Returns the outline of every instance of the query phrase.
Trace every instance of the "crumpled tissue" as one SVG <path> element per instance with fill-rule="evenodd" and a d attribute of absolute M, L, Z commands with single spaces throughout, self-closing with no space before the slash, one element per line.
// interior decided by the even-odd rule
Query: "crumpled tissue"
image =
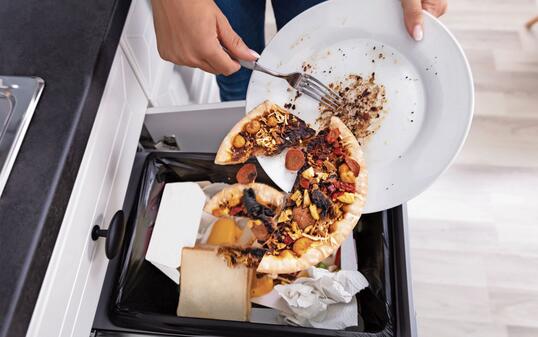
<path fill-rule="evenodd" d="M 358 271 L 343 270 L 336 272 L 330 272 L 325 269 L 311 267 L 307 270 L 309 277 L 300 278 L 291 284 L 275 286 L 274 290 L 285 300 L 291 312 L 280 311 L 283 318 L 287 323 L 303 326 L 331 329 L 343 329 L 348 326 L 356 325 L 358 315 L 355 294 L 369 285 L 367 279 Z"/>

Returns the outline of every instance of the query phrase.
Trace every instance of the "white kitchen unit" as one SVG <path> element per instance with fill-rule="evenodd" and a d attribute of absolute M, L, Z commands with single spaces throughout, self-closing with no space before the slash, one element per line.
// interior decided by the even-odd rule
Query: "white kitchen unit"
<path fill-rule="evenodd" d="M 136 151 L 139 136 L 148 102 L 122 50 L 118 49 L 94 124 L 56 243 L 27 334 L 27 336 L 88 336 L 108 261 L 104 253 L 103 240 L 93 241 L 89 235 L 94 224 L 105 228 L 114 212 L 122 206 L 131 168 Z"/>
<path fill-rule="evenodd" d="M 92 228 L 96 225 L 105 230 L 115 211 L 122 209 L 143 124 L 156 142 L 166 136 L 175 136 L 181 151 L 200 152 L 215 152 L 223 137 L 231 127 L 244 113 L 244 102 L 235 102 L 193 105 L 199 103 L 215 102 L 217 93 L 214 78 L 198 70 L 179 69 L 170 63 L 159 58 L 155 42 L 149 0 L 133 0 L 131 7 L 102 98 L 85 152 L 27 333 L 27 337 L 85 337 L 90 336 L 109 261 L 105 255 L 104 239 L 93 241 L 91 237 Z M 402 257 L 404 281 L 410 286 L 408 259 L 404 253 Z M 410 290 L 402 301 L 412 310 L 412 295 Z M 407 247 L 406 228 L 400 228 L 402 246 Z M 131 335 L 142 336 L 160 335 L 151 333 Z M 129 336 L 127 331 L 113 336 Z M 414 323 L 410 323 L 412 332 L 414 337 Z M 108 335 L 105 331 L 100 336 Z M 399 261 L 389 261 L 395 264 Z"/>
<path fill-rule="evenodd" d="M 169 105 L 180 106 L 194 102 L 215 101 L 217 94 L 213 76 L 199 70 L 179 69 L 169 62 L 163 61 L 158 55 L 149 0 L 133 0 L 110 72 L 72 193 L 34 311 L 27 334 L 28 337 L 89 336 L 108 261 L 104 252 L 104 240 L 93 241 L 90 236 L 93 226 L 98 225 L 105 230 L 115 211 L 122 208 L 126 190 L 147 107 Z M 193 86 L 198 94 L 191 96 Z"/>

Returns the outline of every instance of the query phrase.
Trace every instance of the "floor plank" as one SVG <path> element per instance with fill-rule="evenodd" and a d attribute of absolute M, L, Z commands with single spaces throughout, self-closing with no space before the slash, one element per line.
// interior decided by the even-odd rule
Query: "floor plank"
<path fill-rule="evenodd" d="M 508 337 L 534 337 L 538 336 L 538 328 L 533 328 L 517 326 L 509 326 L 507 327 Z"/>
<path fill-rule="evenodd" d="M 538 322 L 537 318 L 538 308 L 538 292 L 534 292 L 512 288 L 491 288 L 489 291 L 489 295 L 491 306 L 491 317 L 497 322 L 502 323 L 508 326 L 517 326 L 531 328 L 538 328 Z"/>
<path fill-rule="evenodd" d="M 511 337 L 507 328 L 507 327 L 502 324 L 496 323 L 486 323 L 466 322 L 444 319 L 436 319 L 421 319 L 418 332 L 419 336 L 451 337 Z"/>
<path fill-rule="evenodd" d="M 415 302 L 417 317 L 419 324 L 422 318 L 445 319 L 467 322 L 486 323 L 492 322 L 492 308 L 490 303 L 488 290 L 484 287 L 478 287 L 451 285 L 433 283 L 417 282 L 413 282 L 413 286 L 416 294 L 415 298 Z"/>
<path fill-rule="evenodd" d="M 461 153 L 457 159 L 457 163 L 477 165 L 486 165 L 495 167 L 530 168 L 538 168 L 538 117 L 518 118 L 490 116 L 475 116 L 471 128 L 468 138 Z M 536 88 L 538 88 L 538 74 L 537 77 L 537 84 Z"/>
<path fill-rule="evenodd" d="M 414 249 L 412 262 L 413 280 L 417 282 L 422 282 L 440 284 L 479 287 L 487 287 L 488 283 L 488 271 L 485 256 L 478 254 L 469 254 L 466 252 L 452 251 L 448 255 L 446 251 L 434 249 Z M 500 272 L 496 270 L 491 270 L 492 276 L 495 276 L 495 272 Z"/>

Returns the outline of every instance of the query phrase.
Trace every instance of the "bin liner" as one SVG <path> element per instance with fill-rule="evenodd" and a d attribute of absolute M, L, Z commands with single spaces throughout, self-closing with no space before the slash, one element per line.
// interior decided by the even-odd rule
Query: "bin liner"
<path fill-rule="evenodd" d="M 214 154 L 206 154 L 171 152 L 154 152 L 147 156 L 135 199 L 135 204 L 128 219 L 127 230 L 109 314 L 112 321 L 116 324 L 127 328 L 183 335 L 246 336 L 257 334 L 272 336 L 292 335 L 297 336 L 393 336 L 392 319 L 394 310 L 391 300 L 392 286 L 390 280 L 392 271 L 387 262 L 390 252 L 386 239 L 387 225 L 381 213 L 363 215 L 353 234 L 357 244 L 358 269 L 368 280 L 371 286 L 357 294 L 359 317 L 357 326 L 349 327 L 344 330 L 334 330 L 230 321 L 177 317 L 176 312 L 179 295 L 179 287 L 170 279 L 144 258 L 152 233 L 164 185 L 169 182 L 192 181 L 202 181 L 235 183 L 235 174 L 241 165 L 220 166 L 213 163 Z M 258 170 L 257 182 L 265 183 L 276 187 L 258 163 L 254 160 Z"/>

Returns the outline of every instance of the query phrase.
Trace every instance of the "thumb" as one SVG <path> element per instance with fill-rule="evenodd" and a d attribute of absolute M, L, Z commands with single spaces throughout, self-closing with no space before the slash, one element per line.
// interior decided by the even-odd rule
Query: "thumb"
<path fill-rule="evenodd" d="M 402 0 L 402 4 L 405 24 L 408 32 L 416 41 L 422 40 L 423 36 L 423 26 L 422 7 L 421 0 Z"/>
<path fill-rule="evenodd" d="M 241 60 L 252 61 L 257 60 L 260 56 L 258 53 L 251 49 L 245 44 L 241 38 L 233 29 L 224 15 L 219 15 L 217 18 L 217 31 L 218 37 L 222 45 L 231 53 L 233 57 Z"/>

